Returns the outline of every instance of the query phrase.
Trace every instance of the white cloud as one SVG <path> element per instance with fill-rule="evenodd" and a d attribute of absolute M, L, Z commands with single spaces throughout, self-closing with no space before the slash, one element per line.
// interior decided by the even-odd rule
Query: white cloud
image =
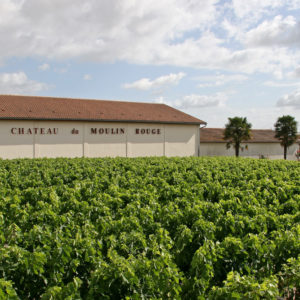
<path fill-rule="evenodd" d="M 300 57 L 300 53 L 291 53 L 288 49 L 284 48 L 278 48 L 270 47 L 268 48 L 262 47 L 260 48 L 255 48 L 245 49 L 238 51 L 233 52 L 231 55 L 224 63 L 227 69 L 236 70 L 247 73 L 261 72 L 264 73 L 270 73 L 274 75 L 279 78 L 282 73 L 282 70 L 293 67 L 295 63 Z"/>
<path fill-rule="evenodd" d="M 156 52 L 152 53 L 148 58 L 150 63 L 157 64 L 171 65 L 184 66 L 188 66 L 196 68 L 216 68 L 221 66 L 229 58 L 231 54 L 230 50 L 222 46 L 223 40 L 216 37 L 214 33 L 207 31 L 201 35 L 199 39 L 191 38 L 186 39 L 180 43 L 168 44 L 160 45 Z"/>
<path fill-rule="evenodd" d="M 227 100 L 227 96 L 222 93 L 218 93 L 214 95 L 197 95 L 195 94 L 184 96 L 183 99 L 175 101 L 175 105 L 179 108 L 195 108 L 208 107 L 223 106 Z"/>
<path fill-rule="evenodd" d="M 216 127 L 223 128 L 228 121 L 228 117 L 247 117 L 248 122 L 252 123 L 252 128 L 257 129 L 274 129 L 274 125 L 279 116 L 286 115 L 290 115 L 295 117 L 298 122 L 299 129 L 300 131 L 299 116 L 295 115 L 295 109 L 291 107 L 277 107 L 273 106 L 250 108 L 241 108 L 233 107 L 226 105 L 227 106 L 207 107 L 203 107 L 199 108 L 185 109 L 185 112 L 193 115 L 206 122 L 207 122 L 207 127 Z"/>
<path fill-rule="evenodd" d="M 296 109 L 300 109 L 300 90 L 297 90 L 289 94 L 287 94 L 280 98 L 277 102 L 277 106 L 281 107 L 283 106 L 292 107 Z"/>
<path fill-rule="evenodd" d="M 300 8 L 300 0 L 287 0 L 289 7 L 290 10 L 296 10 Z"/>
<path fill-rule="evenodd" d="M 43 64 L 39 66 L 38 67 L 39 70 L 44 71 L 48 70 L 50 67 L 50 65 L 46 63 Z"/>
<path fill-rule="evenodd" d="M 89 74 L 85 74 L 83 77 L 84 80 L 91 80 L 92 78 L 93 77 Z"/>
<path fill-rule="evenodd" d="M 93 61 L 138 60 L 143 56 L 143 60 L 147 60 L 147 56 L 153 52 L 157 54 L 156 48 L 163 44 L 167 44 L 181 37 L 187 31 L 207 28 L 207 24 L 214 23 L 216 15 L 216 4 L 219 0 L 155 0 L 151 1 L 145 0 L 133 0 L 129 1 L 119 0 L 110 1 L 80 0 L 67 1 L 55 0 L 38 0 L 16 1 L 2 0 L 0 10 L 1 42 L 0 57 L 23 56 L 31 56 L 35 55 L 54 58 L 81 58 Z"/>
<path fill-rule="evenodd" d="M 292 16 L 287 16 L 285 19 L 281 16 L 276 16 L 273 20 L 269 21 L 265 21 L 255 28 L 246 33 L 245 40 L 245 44 L 252 46 L 275 46 L 273 45 L 282 46 L 300 46 L 300 23 Z"/>
<path fill-rule="evenodd" d="M 131 88 L 139 90 L 148 90 L 159 89 L 164 88 L 171 85 L 177 85 L 182 78 L 185 77 L 186 74 L 182 72 L 176 74 L 172 73 L 171 74 L 159 77 L 151 81 L 149 78 L 143 78 L 132 83 L 127 83 L 123 85 L 124 88 L 129 89 Z"/>
<path fill-rule="evenodd" d="M 63 73 L 67 73 L 68 71 L 68 67 L 70 66 L 66 67 L 60 68 L 55 68 L 54 72 L 55 70 L 55 72 L 63 74 Z"/>
<path fill-rule="evenodd" d="M 164 103 L 171 106 L 176 107 L 206 122 L 208 127 L 224 127 L 228 121 L 228 117 L 233 117 L 237 116 L 242 117 L 247 117 L 247 120 L 252 124 L 254 129 L 274 129 L 274 125 L 277 119 L 283 114 L 295 116 L 298 121 L 299 131 L 300 129 L 300 116 L 295 115 L 295 107 L 286 106 L 282 107 L 269 105 L 257 107 L 233 107 L 227 103 L 228 93 L 221 93 L 209 96 L 204 96 L 205 102 L 201 100 L 201 95 L 198 95 L 200 99 L 191 104 L 189 99 L 191 95 L 182 98 L 174 102 L 170 101 L 163 97 L 156 98 L 156 103 Z M 207 98 L 211 98 L 212 100 L 207 102 Z M 215 101 L 216 98 L 220 99 L 219 101 Z M 200 105 L 196 102 L 200 101 Z M 203 105 L 206 102 L 207 106 Z M 194 95 L 193 98 L 197 98 Z"/>
<path fill-rule="evenodd" d="M 193 94 L 184 96 L 180 99 L 173 101 L 169 101 L 162 97 L 157 98 L 156 101 L 158 103 L 162 103 L 179 108 L 180 109 L 193 109 L 197 108 L 214 107 L 219 107 L 224 106 L 227 100 L 227 95 L 224 93 L 217 93 L 213 95 L 205 95 Z"/>
<path fill-rule="evenodd" d="M 263 0 L 265 1 L 257 0 L 246 0 L 248 1 L 240 0 L 232 0 L 232 6 L 236 16 L 239 18 L 248 18 L 253 17 L 251 18 L 257 19 L 263 14 L 273 9 L 278 8 L 284 5 L 286 0 Z"/>
<path fill-rule="evenodd" d="M 261 16 L 273 16 L 272 12 L 280 13 L 280 8 L 295 9 L 300 6 L 299 0 L 234 0 L 230 1 L 208 0 L 117 0 L 111 1 L 81 0 L 25 0 L 0 0 L 0 7 L 0 62 L 10 57 L 39 57 L 57 59 L 74 59 L 98 62 L 107 62 L 124 61 L 130 63 L 164 65 L 211 69 L 223 69 L 246 73 L 267 72 L 274 74 L 281 74 L 283 69 L 292 67 L 295 62 L 300 60 L 300 53 L 287 48 L 297 42 L 299 25 L 293 23 L 292 17 L 271 20 L 261 23 Z M 232 48 L 228 41 L 233 39 L 238 43 Z M 256 47 L 268 42 L 269 48 Z M 220 34 L 220 30 L 225 30 L 226 34 Z M 263 40 L 263 35 L 267 35 L 268 39 Z M 272 36 L 272 28 L 276 29 Z M 226 12 L 226 19 L 222 13 Z"/>
<path fill-rule="evenodd" d="M 263 85 L 271 87 L 279 87 L 277 88 L 286 87 L 291 87 L 300 86 L 300 82 L 283 82 L 269 81 L 265 81 L 263 84 Z"/>
<path fill-rule="evenodd" d="M 15 73 L 0 73 L 0 93 L 5 94 L 33 94 L 40 91 L 44 90 L 48 88 L 48 85 L 32 80 L 30 80 L 24 72 L 19 72 Z"/>
<path fill-rule="evenodd" d="M 222 29 L 226 31 L 227 33 L 228 38 L 234 38 L 239 39 L 243 36 L 243 32 L 242 27 L 238 25 L 233 23 L 226 18 L 225 18 L 222 23 Z"/>
<path fill-rule="evenodd" d="M 290 77 L 299 78 L 300 78 L 300 66 L 296 67 L 294 71 L 289 74 Z"/>
<path fill-rule="evenodd" d="M 217 75 L 207 76 L 200 76 L 196 78 L 198 80 L 204 83 L 198 84 L 198 87 L 202 87 L 221 86 L 231 82 L 236 83 L 238 83 L 246 81 L 248 78 L 247 76 L 240 74 L 227 75 L 225 74 L 215 74 Z"/>

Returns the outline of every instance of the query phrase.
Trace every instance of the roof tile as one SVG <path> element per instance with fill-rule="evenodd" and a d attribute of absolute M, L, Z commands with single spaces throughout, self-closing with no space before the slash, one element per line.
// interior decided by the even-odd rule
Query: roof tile
<path fill-rule="evenodd" d="M 274 130 L 262 129 L 252 129 L 251 132 L 251 139 L 246 142 L 249 143 L 279 143 L 280 141 L 276 138 L 275 137 L 275 132 Z M 213 142 L 214 143 L 226 143 L 226 140 L 223 139 L 224 129 L 222 128 L 201 128 L 200 131 L 200 142 L 203 143 Z"/>
<path fill-rule="evenodd" d="M 206 124 L 205 122 L 164 104 L 143 103 L 119 101 L 78 99 L 30 96 L 8 95 L 0 95 L 0 119 L 17 119 L 40 120 L 67 120 L 90 121 L 142 122 L 151 123 L 166 123 L 189 124 Z"/>

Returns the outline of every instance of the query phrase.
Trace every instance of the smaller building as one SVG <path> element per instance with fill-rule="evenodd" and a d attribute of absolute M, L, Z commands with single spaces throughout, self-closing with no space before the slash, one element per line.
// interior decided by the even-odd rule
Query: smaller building
<path fill-rule="evenodd" d="M 252 129 L 251 132 L 252 138 L 248 141 L 241 145 L 243 149 L 240 153 L 240 157 L 262 158 L 277 159 L 283 159 L 283 148 L 280 144 L 279 140 L 275 138 L 275 130 L 259 129 Z M 224 133 L 224 128 L 200 128 L 200 141 L 201 145 L 200 152 L 200 156 L 234 156 L 235 152 L 233 146 L 229 149 L 226 148 L 226 140 L 223 139 Z M 289 147 L 286 155 L 288 160 L 296 160 L 296 153 L 299 148 L 298 142 Z"/>

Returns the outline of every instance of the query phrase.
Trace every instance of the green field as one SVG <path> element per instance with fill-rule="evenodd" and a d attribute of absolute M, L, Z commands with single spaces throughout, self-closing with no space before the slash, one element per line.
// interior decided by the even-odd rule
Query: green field
<path fill-rule="evenodd" d="M 40 159 L 0 160 L 0 299 L 261 299 L 275 299 L 279 296 L 291 299 L 300 295 L 300 164 L 296 162 L 225 158 L 195 158 L 86 159 Z"/>

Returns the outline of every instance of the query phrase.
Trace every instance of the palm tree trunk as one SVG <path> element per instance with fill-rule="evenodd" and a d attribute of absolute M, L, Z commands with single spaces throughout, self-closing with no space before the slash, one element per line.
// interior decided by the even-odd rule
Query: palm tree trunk
<path fill-rule="evenodd" d="M 235 156 L 238 157 L 239 157 L 239 147 L 240 149 L 239 145 L 235 145 Z"/>
<path fill-rule="evenodd" d="M 285 161 L 287 157 L 287 147 L 288 146 L 284 145 L 284 157 Z"/>

